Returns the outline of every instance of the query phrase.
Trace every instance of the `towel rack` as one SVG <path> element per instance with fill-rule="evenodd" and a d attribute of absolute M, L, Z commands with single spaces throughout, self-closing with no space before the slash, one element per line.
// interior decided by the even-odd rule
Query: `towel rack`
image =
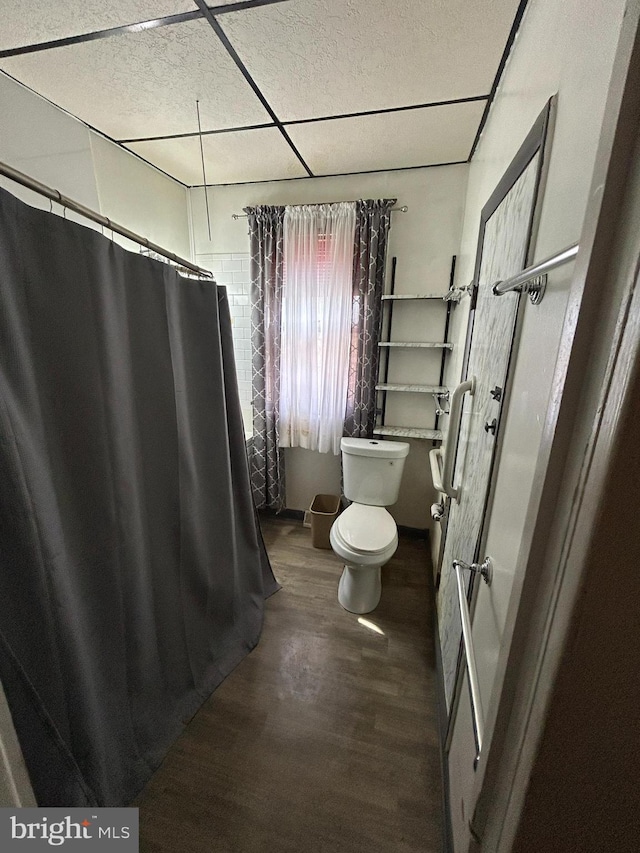
<path fill-rule="evenodd" d="M 531 304 L 539 304 L 543 298 L 546 287 L 546 273 L 557 267 L 574 259 L 579 251 L 579 244 L 575 243 L 559 252 L 507 279 L 494 283 L 492 290 L 494 295 L 500 296 L 513 291 L 525 292 L 529 294 Z"/>
<path fill-rule="evenodd" d="M 467 667 L 470 692 L 476 754 L 474 761 L 474 771 L 477 767 L 482 748 L 484 735 L 484 723 L 475 655 L 472 636 L 471 621 L 462 570 L 469 570 L 480 575 L 487 584 L 491 584 L 492 570 L 491 560 L 488 556 L 482 564 L 468 564 L 460 560 L 454 560 L 452 564 L 456 574 L 457 587 L 462 629 L 464 650 Z"/>

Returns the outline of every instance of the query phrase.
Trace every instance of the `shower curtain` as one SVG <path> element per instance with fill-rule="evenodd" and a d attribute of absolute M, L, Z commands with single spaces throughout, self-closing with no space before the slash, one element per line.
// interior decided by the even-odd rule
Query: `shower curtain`
<path fill-rule="evenodd" d="M 264 549 L 251 498 L 226 292 L 211 282 L 182 279 L 170 266 L 126 251 L 89 229 L 29 207 L 0 190 L 0 674 L 39 806 L 124 805 L 140 790 L 194 711 L 259 640 L 265 597 L 277 589 Z"/>

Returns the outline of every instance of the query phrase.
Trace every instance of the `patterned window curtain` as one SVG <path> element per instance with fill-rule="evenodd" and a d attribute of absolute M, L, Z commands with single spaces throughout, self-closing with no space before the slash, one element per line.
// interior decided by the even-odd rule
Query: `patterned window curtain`
<path fill-rule="evenodd" d="M 245 208 L 249 223 L 251 266 L 251 307 L 253 438 L 249 445 L 249 458 L 252 490 L 256 508 L 270 508 L 280 512 L 285 506 L 284 454 L 279 445 L 280 345 L 283 273 L 283 235 L 284 207 L 266 205 Z"/>
<path fill-rule="evenodd" d="M 353 303 L 349 374 L 344 430 L 344 435 L 350 437 L 371 437 L 375 423 L 376 391 L 379 348 L 386 255 L 391 210 L 397 199 L 357 201 L 353 285 Z"/>

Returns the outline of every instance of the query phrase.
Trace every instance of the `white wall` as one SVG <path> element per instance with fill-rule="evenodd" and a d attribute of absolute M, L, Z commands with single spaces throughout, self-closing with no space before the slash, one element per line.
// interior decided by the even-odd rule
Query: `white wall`
<path fill-rule="evenodd" d="M 481 209 L 551 94 L 558 93 L 557 113 L 534 261 L 552 254 L 580 238 L 616 44 L 625 4 L 623 0 L 531 0 L 470 170 L 457 283 L 466 284 L 472 278 Z M 544 301 L 538 306 L 526 305 L 513 373 L 513 384 L 506 416 L 502 423 L 503 443 L 493 506 L 487 524 L 487 552 L 494 558 L 494 586 L 503 589 L 506 603 L 511 588 L 548 402 L 573 269 L 570 264 L 551 273 Z M 459 719 L 455 726 L 450 761 L 452 815 L 458 846 L 467 834 L 467 825 L 459 820 L 461 799 L 469 800 L 473 783 L 472 764 L 460 754 L 466 751 L 466 732 Z M 474 622 L 474 634 L 479 670 L 495 671 L 495 643 L 501 643 L 502 614 L 490 611 L 479 597 Z M 463 311 L 458 313 L 455 326 L 458 341 L 463 342 L 465 328 Z M 453 384 L 459 379 L 460 364 L 454 363 L 448 381 Z M 493 683 L 484 684 L 483 703 L 487 701 Z M 480 597 L 487 594 L 481 583 Z M 461 702 L 469 701 L 463 692 Z"/>
<path fill-rule="evenodd" d="M 396 197 L 399 205 L 408 205 L 409 212 L 393 214 L 389 243 L 389 258 L 397 256 L 396 292 L 415 293 L 435 292 L 444 294 L 448 290 L 451 260 L 459 249 L 468 166 L 460 165 L 425 169 L 331 178 L 310 179 L 208 188 L 212 240 L 208 238 L 203 189 L 190 190 L 196 261 L 206 266 L 208 256 L 217 253 L 242 253 L 248 251 L 247 219 L 232 220 L 232 213 L 240 214 L 246 205 L 316 203 L 365 198 Z M 287 506 L 292 509 L 308 509 L 315 492 L 340 493 L 340 458 L 295 448 L 286 450 Z M 428 469 L 429 442 L 412 440 L 399 501 L 392 511 L 399 524 L 425 529 L 429 522 L 429 509 L 433 496 Z M 444 304 L 430 302 L 418 306 L 414 303 L 395 309 L 393 337 L 399 340 L 440 340 L 443 332 Z M 401 382 L 438 382 L 441 353 L 423 351 L 394 353 L 389 379 Z M 433 400 L 425 395 L 389 395 L 387 422 L 398 425 L 431 426 L 433 422 Z"/>
<path fill-rule="evenodd" d="M 101 213 L 161 246 L 186 259 L 191 259 L 191 245 L 187 201 L 187 189 L 183 186 L 98 134 L 90 133 L 90 139 L 96 185 Z"/>
<path fill-rule="evenodd" d="M 212 271 L 218 283 L 226 286 L 229 299 L 238 387 L 247 436 L 252 435 L 251 378 L 250 300 L 250 253 L 246 252 L 218 253 L 198 256 L 198 264 Z"/>
<path fill-rule="evenodd" d="M 190 259 L 191 249 L 186 188 L 145 163 L 134 155 L 96 133 L 68 114 L 0 72 L 0 108 L 3 116 L 0 137 L 0 159 L 17 169 L 181 256 Z M 1 185 L 34 207 L 50 209 L 50 201 L 8 180 L 0 179 Z M 100 227 L 79 216 L 67 211 L 67 217 L 95 229 Z M 115 240 L 137 252 L 138 246 L 116 235 Z M 60 214 L 61 208 L 54 203 L 53 211 Z"/>
<path fill-rule="evenodd" d="M 2 130 L 0 134 L 0 159 L 19 170 L 93 209 L 97 209 L 99 203 L 91 153 L 90 132 L 84 125 L 0 72 L 0 104 L 2 115 Z M 8 180 L 0 179 L 3 186 L 33 206 L 49 209 L 49 201 L 43 197 L 31 192 Z"/>

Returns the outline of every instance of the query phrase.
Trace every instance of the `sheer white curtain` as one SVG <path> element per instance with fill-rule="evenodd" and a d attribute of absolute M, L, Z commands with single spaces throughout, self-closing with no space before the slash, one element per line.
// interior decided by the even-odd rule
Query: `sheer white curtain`
<path fill-rule="evenodd" d="M 284 219 L 284 279 L 282 297 L 280 387 L 280 447 L 298 447 L 339 454 L 345 415 L 351 330 L 352 284 L 356 206 L 355 201 L 335 204 L 286 207 Z"/>

